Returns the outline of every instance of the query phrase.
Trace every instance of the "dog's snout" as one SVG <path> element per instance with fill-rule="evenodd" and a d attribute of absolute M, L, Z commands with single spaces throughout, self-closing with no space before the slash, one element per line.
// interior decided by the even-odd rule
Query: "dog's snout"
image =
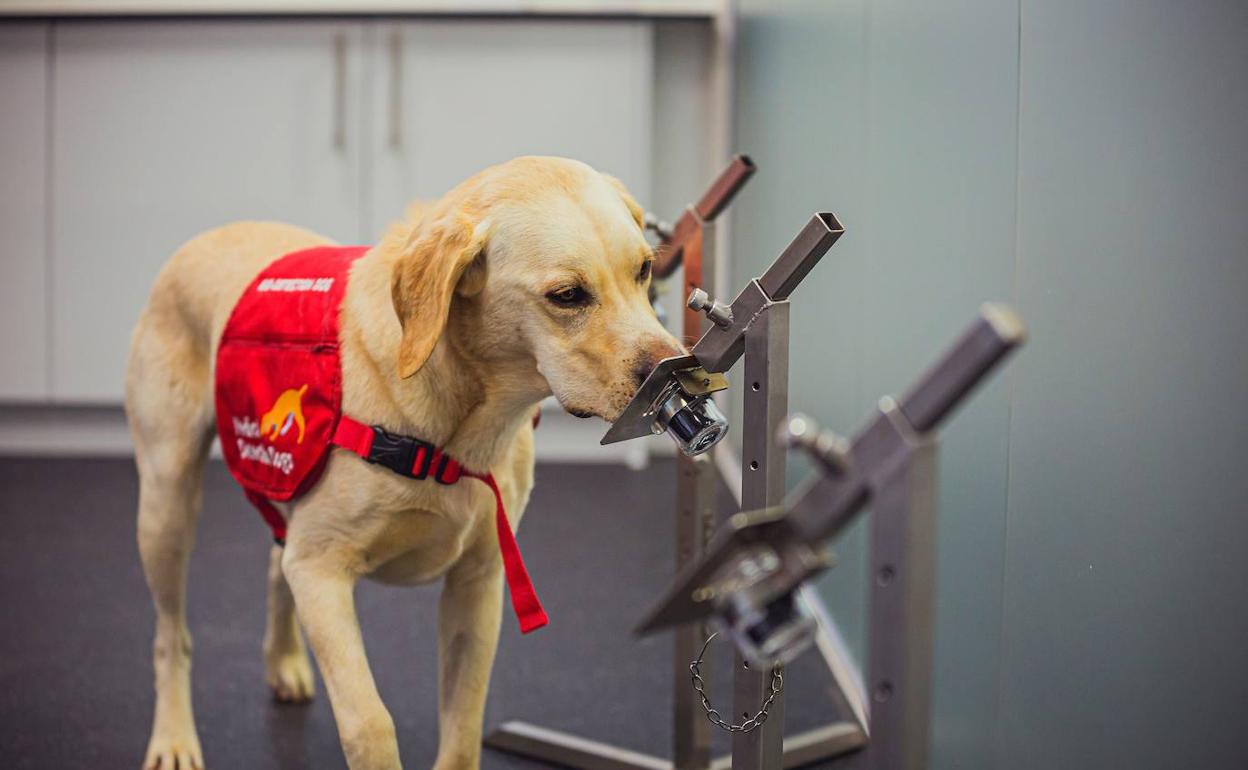
<path fill-rule="evenodd" d="M 654 363 L 650 362 L 649 358 L 643 358 L 634 366 L 632 374 L 636 386 L 640 387 L 654 367 Z"/>
<path fill-rule="evenodd" d="M 633 368 L 633 376 L 638 388 L 644 382 L 646 378 L 659 362 L 670 357 L 681 355 L 683 351 L 670 343 L 663 341 L 655 341 L 644 349 Z"/>

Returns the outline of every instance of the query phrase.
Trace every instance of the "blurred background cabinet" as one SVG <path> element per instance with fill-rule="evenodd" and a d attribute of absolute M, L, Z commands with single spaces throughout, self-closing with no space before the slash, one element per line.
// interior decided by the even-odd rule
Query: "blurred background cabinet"
<path fill-rule="evenodd" d="M 7 262 L 1 321 L 6 365 L 0 381 L 0 399 L 110 405 L 120 403 L 130 333 L 160 267 L 180 244 L 202 230 L 238 219 L 278 219 L 308 227 L 343 242 L 371 243 L 413 198 L 435 198 L 484 166 L 524 153 L 574 156 L 621 177 L 643 200 L 650 194 L 653 72 L 653 27 L 648 21 L 580 21 L 223 19 L 70 21 L 0 25 L 0 93 L 6 106 L 0 129 L 30 138 L 3 144 L 21 157 L 0 159 L 10 177 L 0 204 L 0 247 Z"/>
<path fill-rule="evenodd" d="M 361 237 L 361 46 L 364 32 L 361 23 L 238 21 L 189 24 L 173 21 L 69 23 L 55 27 L 52 145 L 52 395 L 57 401 L 110 402 L 120 400 L 129 335 L 159 268 L 179 245 L 199 231 L 237 219 L 281 219 L 304 225 L 348 242 Z"/>
<path fill-rule="evenodd" d="M 0 188 L 0 258 L 3 262 L 3 278 L 0 283 L 0 399 L 16 401 L 42 400 L 49 394 L 48 306 L 47 299 L 47 100 L 49 24 L 43 23 L 19 23 L 0 26 L 0 136 L 6 138 L 0 145 L 0 165 L 6 181 Z"/>
<path fill-rule="evenodd" d="M 380 233 L 385 224 L 400 216 L 408 200 L 435 198 L 484 167 L 520 155 L 560 155 L 583 160 L 598 169 L 616 175 L 642 200 L 649 198 L 653 61 L 651 24 L 641 21 L 514 21 L 419 20 L 380 26 L 374 51 L 378 76 L 371 78 L 373 113 L 371 132 L 374 148 L 372 233 Z"/>

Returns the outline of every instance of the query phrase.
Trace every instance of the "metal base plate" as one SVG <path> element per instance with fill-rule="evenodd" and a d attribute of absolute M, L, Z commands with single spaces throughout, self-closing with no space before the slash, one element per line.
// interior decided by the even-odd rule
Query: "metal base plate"
<path fill-rule="evenodd" d="M 672 761 L 520 721 L 512 721 L 503 724 L 488 734 L 484 741 L 486 747 L 576 770 L 675 770 Z M 858 725 L 852 722 L 839 722 L 785 738 L 782 767 L 788 770 L 843 755 L 861 749 L 866 745 L 867 737 Z M 731 770 L 731 757 L 715 758 L 709 770 Z"/>

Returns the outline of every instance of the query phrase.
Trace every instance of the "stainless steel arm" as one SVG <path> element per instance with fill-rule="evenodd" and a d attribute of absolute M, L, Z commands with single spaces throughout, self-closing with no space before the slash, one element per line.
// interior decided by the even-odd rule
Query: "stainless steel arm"
<path fill-rule="evenodd" d="M 705 369 L 712 372 L 725 372 L 738 360 L 744 351 L 744 333 L 767 305 L 786 300 L 794 289 L 845 231 L 833 213 L 821 212 L 815 214 L 761 277 L 750 282 L 734 300 L 729 309 L 730 324 L 710 327 L 694 346 L 692 352 Z"/>
<path fill-rule="evenodd" d="M 663 241 L 660 245 L 659 255 L 653 267 L 653 274 L 658 278 L 667 278 L 681 265 L 687 241 L 702 225 L 714 221 L 732 201 L 740 190 L 756 171 L 756 166 L 747 155 L 736 155 L 711 184 L 700 199 L 687 207 L 674 226 L 666 225 L 653 218 L 651 228 L 658 232 Z"/>

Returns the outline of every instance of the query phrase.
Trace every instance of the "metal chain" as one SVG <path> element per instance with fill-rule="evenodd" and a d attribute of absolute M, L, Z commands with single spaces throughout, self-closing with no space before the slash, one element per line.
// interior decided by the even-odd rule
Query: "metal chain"
<path fill-rule="evenodd" d="M 722 729 L 731 733 L 749 733 L 764 723 L 769 715 L 769 710 L 775 699 L 783 690 L 784 682 L 781 665 L 773 667 L 769 694 L 757 713 L 740 724 L 733 724 L 724 720 L 719 713 L 711 704 L 705 689 L 705 683 L 700 672 L 700 666 L 709 643 L 717 636 L 717 632 L 711 634 L 707 639 L 697 657 L 689 666 L 694 690 L 698 693 L 708 720 Z"/>

